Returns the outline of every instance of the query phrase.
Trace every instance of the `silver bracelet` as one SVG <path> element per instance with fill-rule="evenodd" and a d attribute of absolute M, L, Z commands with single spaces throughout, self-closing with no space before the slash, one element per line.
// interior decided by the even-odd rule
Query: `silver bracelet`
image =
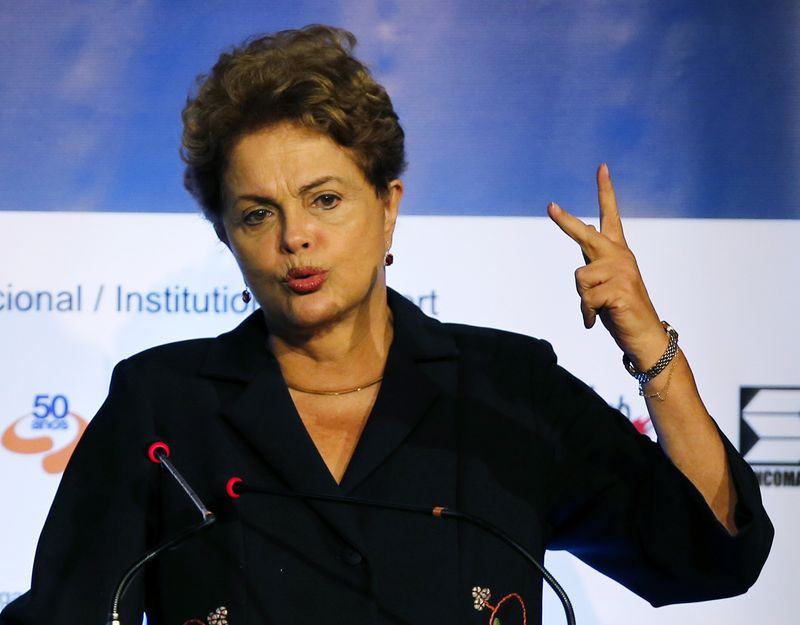
<path fill-rule="evenodd" d="M 662 325 L 668 336 L 669 341 L 666 350 L 658 360 L 653 367 L 644 372 L 640 371 L 635 367 L 626 354 L 624 354 L 622 360 L 626 369 L 639 383 L 639 394 L 643 395 L 643 386 L 649 382 L 664 370 L 674 358 L 678 351 L 678 333 L 665 321 L 661 321 Z"/>

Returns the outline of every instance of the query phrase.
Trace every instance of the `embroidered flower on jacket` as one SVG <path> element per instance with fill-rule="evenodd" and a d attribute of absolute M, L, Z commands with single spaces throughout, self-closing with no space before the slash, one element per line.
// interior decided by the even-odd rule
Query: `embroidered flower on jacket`
<path fill-rule="evenodd" d="M 482 588 L 479 586 L 472 587 L 472 596 L 474 600 L 473 606 L 476 611 L 481 611 L 487 606 L 487 602 L 491 596 L 491 590 L 488 588 Z"/>
<path fill-rule="evenodd" d="M 521 609 L 522 621 L 523 625 L 527 625 L 527 615 L 525 603 L 520 595 L 516 593 L 510 593 L 502 598 L 494 605 L 490 603 L 491 593 L 491 589 L 478 586 L 472 587 L 473 606 L 475 610 L 480 611 L 487 609 L 491 611 L 488 620 L 488 625 L 501 625 L 500 620 L 497 615 L 503 605 L 510 601 L 516 601 L 519 605 Z"/>
<path fill-rule="evenodd" d="M 214 612 L 210 613 L 207 618 L 208 620 L 208 625 L 228 625 L 227 614 L 228 616 L 228 611 L 226 607 L 222 606 L 215 609 Z"/>
<path fill-rule="evenodd" d="M 194 618 L 188 620 L 183 623 L 183 625 L 230 625 L 227 619 L 228 613 L 226 606 L 220 606 L 212 612 L 208 614 L 206 621 Z"/>

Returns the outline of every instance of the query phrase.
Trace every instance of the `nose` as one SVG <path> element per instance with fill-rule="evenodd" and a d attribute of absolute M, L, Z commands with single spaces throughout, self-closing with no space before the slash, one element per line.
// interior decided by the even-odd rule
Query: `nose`
<path fill-rule="evenodd" d="M 311 217 L 306 211 L 299 209 L 295 210 L 283 210 L 282 217 L 281 247 L 284 252 L 291 254 L 295 254 L 303 250 L 307 250 L 312 247 L 313 235 L 313 225 Z"/>

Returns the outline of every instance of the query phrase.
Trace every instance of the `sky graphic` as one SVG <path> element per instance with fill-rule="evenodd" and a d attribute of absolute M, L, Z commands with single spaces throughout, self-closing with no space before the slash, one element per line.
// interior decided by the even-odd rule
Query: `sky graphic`
<path fill-rule="evenodd" d="M 3 3 L 0 37 L 0 210 L 167 212 L 196 211 L 194 202 L 182 188 L 182 165 L 179 159 L 180 111 L 196 76 L 210 68 L 220 51 L 254 34 L 320 22 L 347 27 L 359 38 L 358 52 L 390 92 L 407 134 L 408 166 L 403 211 L 408 214 L 543 215 L 550 199 L 581 215 L 595 215 L 594 169 L 599 162 L 609 162 L 618 190 L 623 216 L 800 219 L 800 5 L 793 0 L 723 2 L 615 0 L 510 1 L 273 0 L 212 2 L 180 0 L 100 1 L 28 0 Z"/>

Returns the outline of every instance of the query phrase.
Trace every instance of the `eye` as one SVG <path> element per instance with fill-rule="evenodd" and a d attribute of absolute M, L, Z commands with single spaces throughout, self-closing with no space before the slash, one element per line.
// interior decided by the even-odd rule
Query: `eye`
<path fill-rule="evenodd" d="M 261 223 L 272 215 L 272 211 L 267 208 L 261 207 L 246 213 L 243 217 L 243 222 L 247 225 L 256 225 Z"/>
<path fill-rule="evenodd" d="M 330 193 L 326 193 L 319 196 L 314 200 L 313 205 L 318 208 L 325 210 L 329 210 L 335 208 L 340 203 L 341 199 L 340 197 L 334 194 Z"/>

